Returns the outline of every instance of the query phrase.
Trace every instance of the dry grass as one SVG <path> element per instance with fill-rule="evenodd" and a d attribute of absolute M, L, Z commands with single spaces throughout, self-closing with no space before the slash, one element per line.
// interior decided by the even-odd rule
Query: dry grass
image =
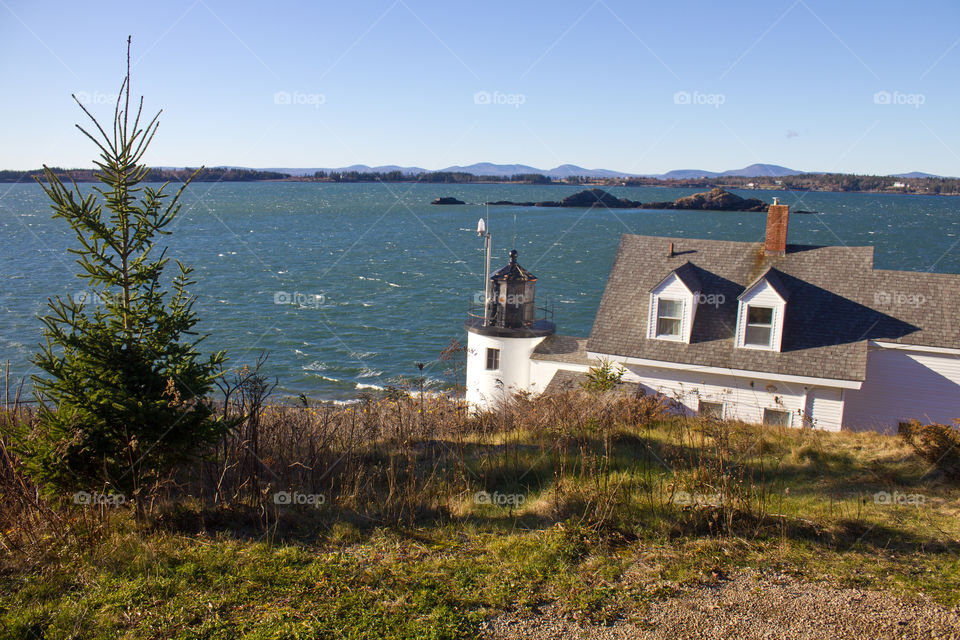
<path fill-rule="evenodd" d="M 0 412 L 0 622 L 19 630 L 54 629 L 69 637 L 74 613 L 83 611 L 82 637 L 202 636 L 209 627 L 227 634 L 260 628 L 268 638 L 291 619 L 308 634 L 335 634 L 348 619 L 359 637 L 466 637 L 490 608 L 529 607 L 556 601 L 567 614 L 606 622 L 689 581 L 709 580 L 743 565 L 784 570 L 856 585 L 926 593 L 952 604 L 960 591 L 960 491 L 899 438 L 866 433 L 835 433 L 705 421 L 669 415 L 661 398 L 577 392 L 532 398 L 521 395 L 497 411 L 473 416 L 455 399 L 391 393 L 346 406 L 272 406 L 260 387 L 229 396 L 222 409 L 237 427 L 196 462 L 174 470 L 155 487 L 139 521 L 130 508 L 72 504 L 69 496 L 44 496 L 22 473 L 8 446 L 13 431 L 33 418 L 21 405 Z M 277 492 L 323 497 L 313 504 L 277 504 Z M 876 493 L 924 497 L 920 504 L 877 502 Z"/>

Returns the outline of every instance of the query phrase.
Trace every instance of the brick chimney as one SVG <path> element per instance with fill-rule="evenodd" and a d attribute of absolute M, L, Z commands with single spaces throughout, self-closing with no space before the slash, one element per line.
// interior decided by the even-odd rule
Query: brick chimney
<path fill-rule="evenodd" d="M 788 205 L 780 204 L 778 198 L 774 198 L 774 203 L 769 207 L 767 220 L 764 252 L 768 255 L 776 255 L 780 256 L 785 255 L 787 242 L 787 238 L 789 214 L 789 209 Z"/>

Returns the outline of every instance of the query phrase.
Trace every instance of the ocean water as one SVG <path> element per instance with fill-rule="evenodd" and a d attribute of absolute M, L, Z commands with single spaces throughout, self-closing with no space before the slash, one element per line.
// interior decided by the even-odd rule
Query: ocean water
<path fill-rule="evenodd" d="M 580 189 L 571 186 L 262 183 L 219 184 L 197 183 L 187 189 L 167 254 L 195 268 L 197 305 L 207 350 L 227 349 L 232 367 L 253 363 L 261 352 L 269 355 L 264 371 L 279 380 L 278 393 L 347 401 L 363 389 L 381 387 L 419 376 L 416 362 L 424 363 L 429 388 L 443 388 L 453 381 L 439 355 L 452 339 L 466 340 L 463 322 L 468 305 L 482 289 L 483 250 L 474 230 L 484 206 L 430 206 L 435 197 L 452 196 L 468 202 L 558 200 Z M 622 233 L 759 241 L 764 235 L 765 215 L 754 213 L 490 207 L 489 219 L 493 240 L 493 269 L 502 265 L 515 244 L 521 264 L 538 276 L 537 304 L 553 305 L 559 333 L 588 335 Z M 792 208 L 823 212 L 791 216 L 790 242 L 810 244 L 874 245 L 876 268 L 960 273 L 960 198 L 923 196 L 756 191 L 737 193 L 771 201 L 775 195 Z M 75 245 L 65 223 L 54 220 L 39 185 L 0 185 L 0 362 L 9 361 L 14 382 L 37 372 L 28 361 L 41 340 L 40 315 L 49 297 L 84 295 L 85 285 L 67 248 Z M 669 201 L 699 189 L 611 188 L 615 195 L 641 201 Z"/>

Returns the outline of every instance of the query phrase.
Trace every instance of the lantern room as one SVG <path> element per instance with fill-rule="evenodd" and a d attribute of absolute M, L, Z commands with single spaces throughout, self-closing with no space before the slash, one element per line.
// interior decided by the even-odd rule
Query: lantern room
<path fill-rule="evenodd" d="M 538 309 L 535 303 L 535 285 L 537 277 L 518 263 L 518 254 L 516 250 L 511 250 L 509 263 L 490 275 L 485 296 L 486 304 L 470 313 L 471 318 L 466 323 L 468 330 L 488 335 L 521 337 L 546 336 L 553 332 L 555 327 L 552 321 L 552 310 Z"/>
<path fill-rule="evenodd" d="M 491 297 L 488 312 L 489 323 L 500 328 L 515 329 L 532 326 L 535 320 L 535 283 L 537 278 L 517 262 L 518 252 L 512 249 L 509 263 L 490 276 Z"/>

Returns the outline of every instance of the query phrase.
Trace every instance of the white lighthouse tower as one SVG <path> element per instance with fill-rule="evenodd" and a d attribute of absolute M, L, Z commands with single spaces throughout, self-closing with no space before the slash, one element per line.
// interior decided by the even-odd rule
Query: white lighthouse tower
<path fill-rule="evenodd" d="M 471 313 L 465 324 L 468 334 L 467 352 L 466 399 L 473 406 L 479 409 L 492 408 L 517 392 L 530 390 L 531 366 L 530 358 L 536 346 L 555 331 L 555 325 L 545 312 L 538 318 L 535 303 L 535 276 L 517 263 L 517 250 L 511 250 L 509 263 L 485 279 L 485 305 Z M 487 264 L 489 264 L 489 235 L 482 224 L 477 232 L 485 236 L 487 246 Z"/>

